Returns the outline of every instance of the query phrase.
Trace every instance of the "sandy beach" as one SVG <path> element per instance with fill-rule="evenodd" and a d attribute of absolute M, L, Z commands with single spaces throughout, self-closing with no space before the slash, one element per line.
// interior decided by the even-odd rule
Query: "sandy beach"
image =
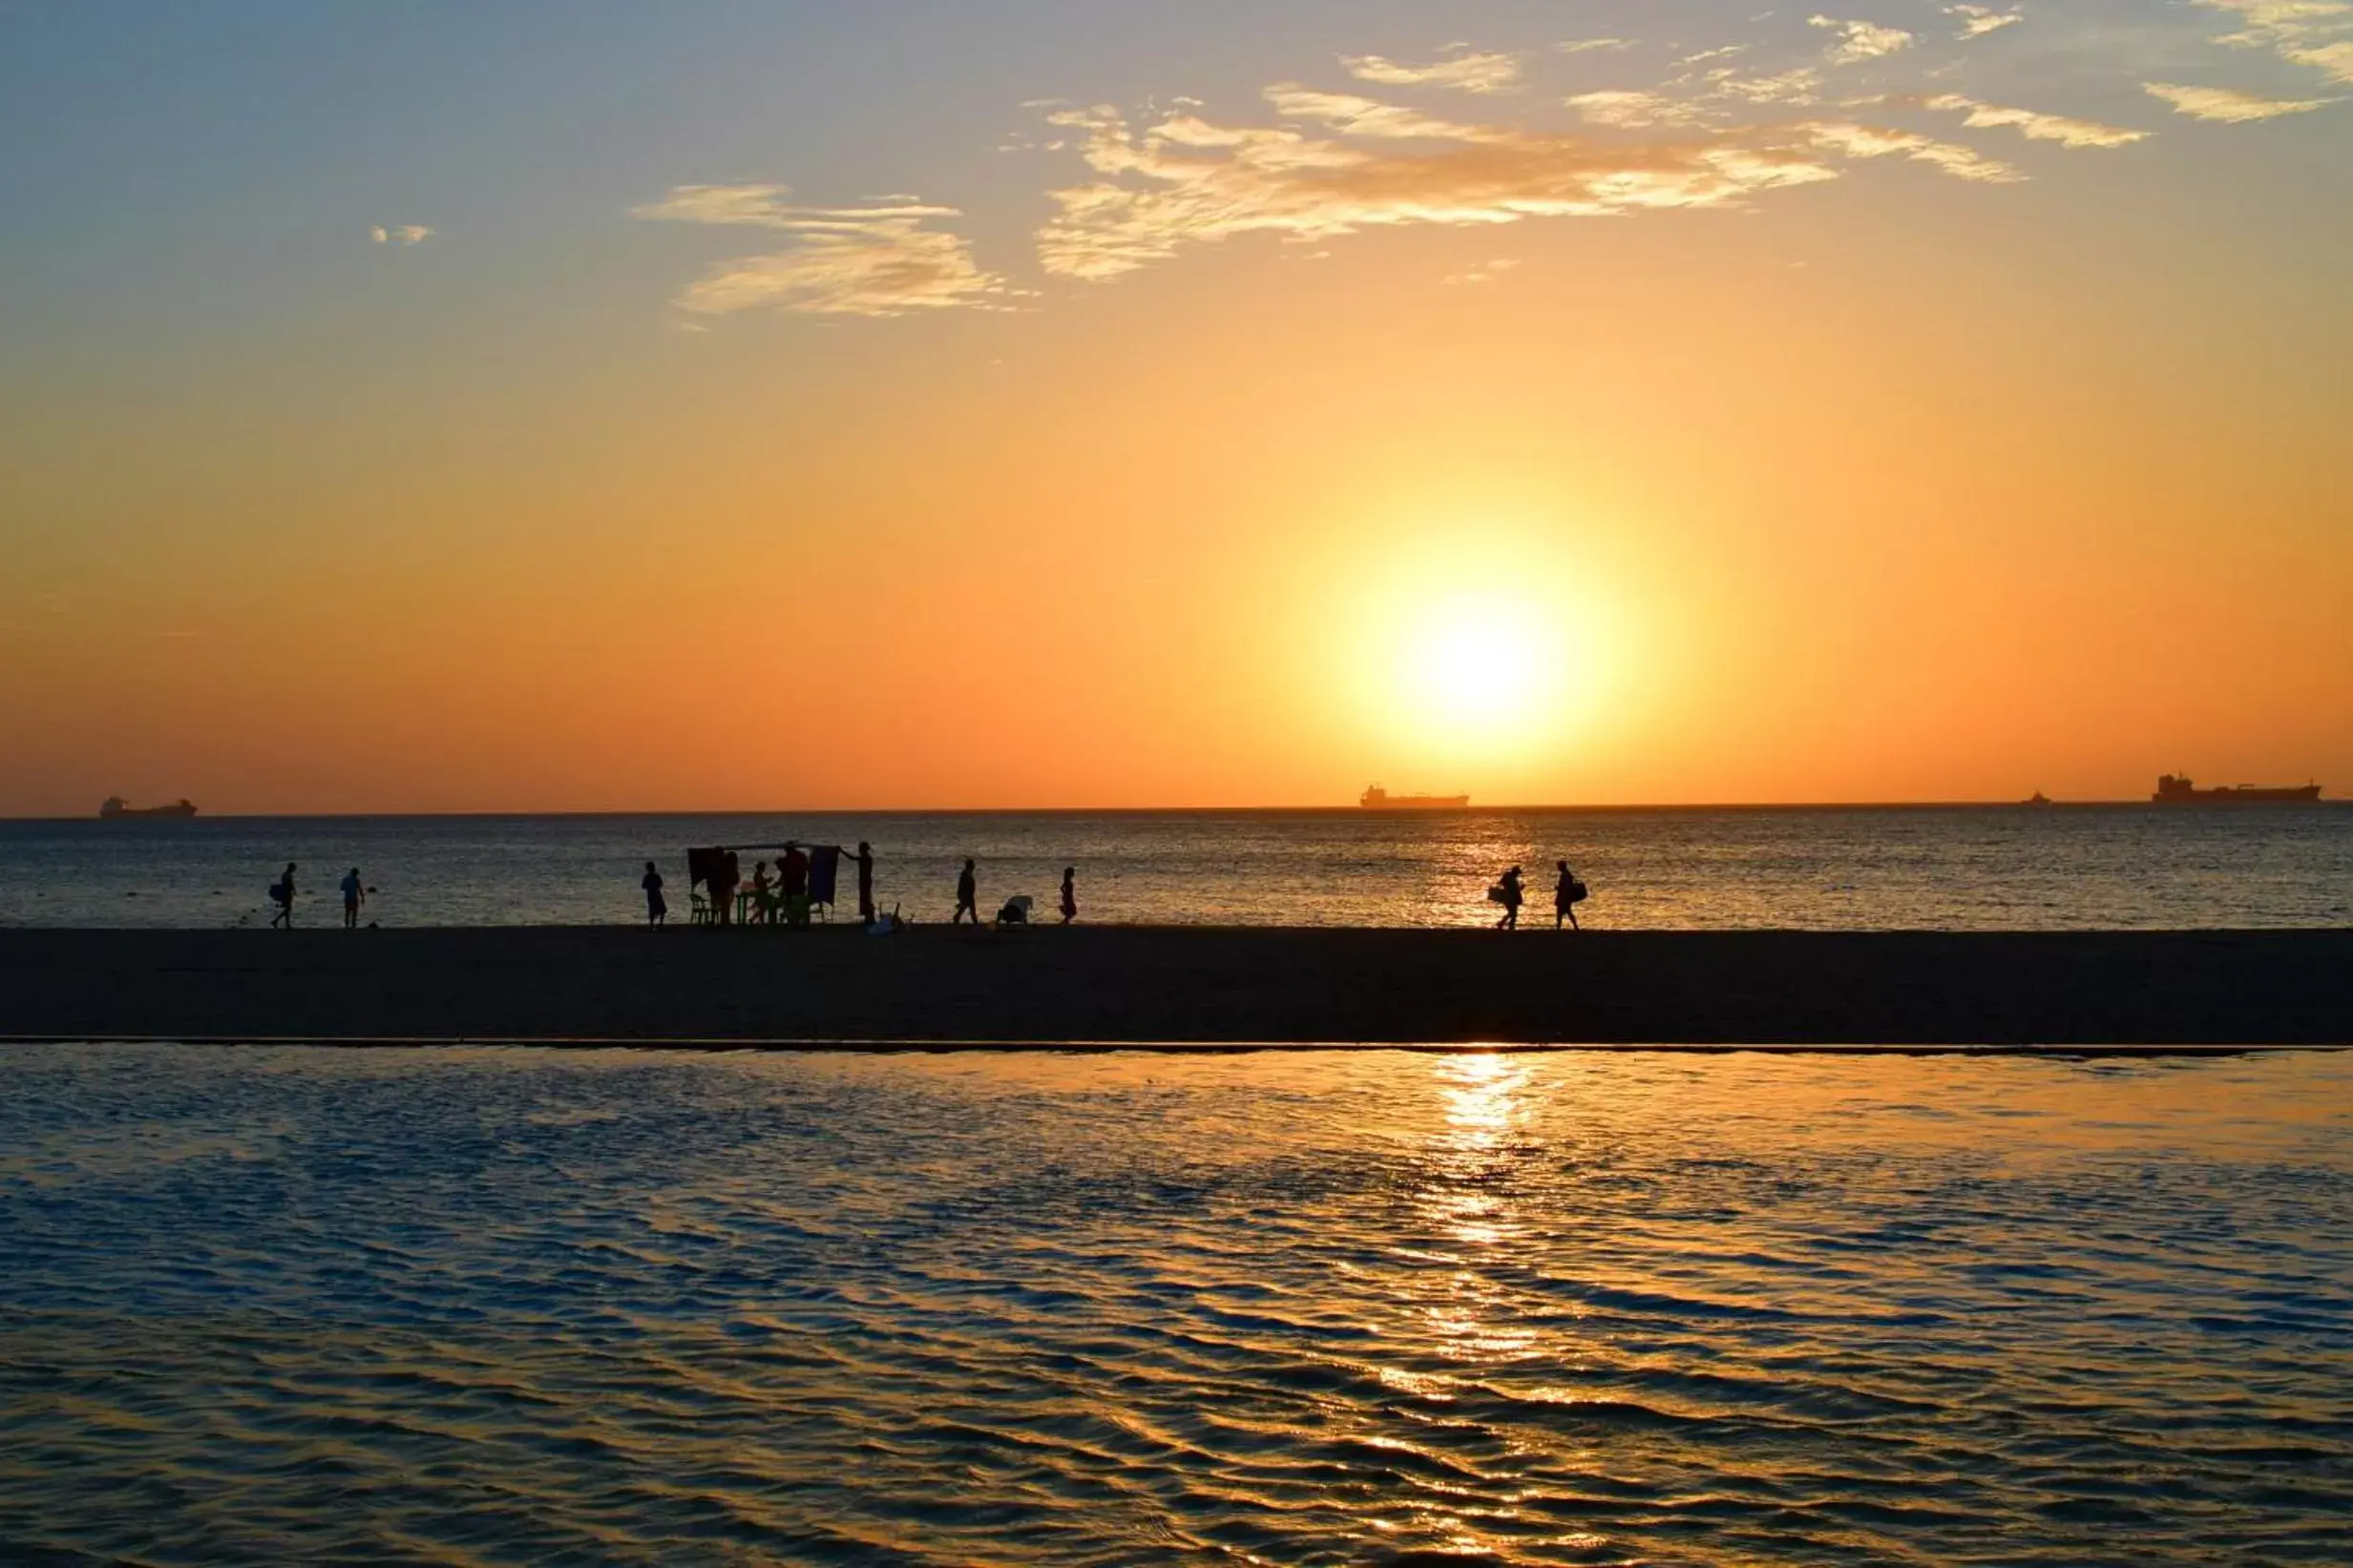
<path fill-rule="evenodd" d="M 573 929 L 242 931 L 0 930 L 0 1035 L 13 1038 L 379 1041 L 422 1039 L 762 1043 L 1295 1042 L 2072 1047 L 2310 1045 L 2353 1043 L 2353 931 L 2082 933 L 1527 932 L 1105 927 L 1002 931 L 920 928 L 878 938 L 851 928 L 810 930 Z"/>

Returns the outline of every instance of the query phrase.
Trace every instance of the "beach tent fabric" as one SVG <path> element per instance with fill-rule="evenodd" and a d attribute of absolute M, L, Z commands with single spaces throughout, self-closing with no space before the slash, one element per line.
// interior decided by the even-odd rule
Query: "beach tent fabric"
<path fill-rule="evenodd" d="M 809 896 L 813 904 L 831 905 L 836 901 L 836 889 L 841 851 L 838 847 L 823 846 L 812 847 Z"/>

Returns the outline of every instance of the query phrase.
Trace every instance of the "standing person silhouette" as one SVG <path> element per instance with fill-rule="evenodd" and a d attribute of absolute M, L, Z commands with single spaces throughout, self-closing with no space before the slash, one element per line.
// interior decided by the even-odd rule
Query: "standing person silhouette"
<path fill-rule="evenodd" d="M 296 894 L 295 875 L 298 868 L 295 863 L 288 863 L 280 881 L 271 888 L 270 892 L 279 907 L 269 925 L 274 928 L 291 929 L 291 915 Z"/>
<path fill-rule="evenodd" d="M 1517 930 L 1520 910 L 1524 899 L 1523 868 L 1515 866 L 1503 874 L 1499 883 L 1499 890 L 1504 912 L 1498 922 L 1498 930 Z"/>
<path fill-rule="evenodd" d="M 867 841 L 859 841 L 856 852 L 858 908 L 861 925 L 873 926 L 876 916 L 873 899 L 873 854 Z"/>
<path fill-rule="evenodd" d="M 1075 868 L 1066 867 L 1062 874 L 1060 897 L 1061 924 L 1066 926 L 1074 921 L 1079 911 L 1075 890 Z"/>
<path fill-rule="evenodd" d="M 740 862 L 734 850 L 721 849 L 714 868 L 706 876 L 706 886 L 709 891 L 713 923 L 719 927 L 732 925 L 736 890 L 741 882 Z"/>
<path fill-rule="evenodd" d="M 951 925 L 958 923 L 969 912 L 976 926 L 981 925 L 977 910 L 977 890 L 976 861 L 967 857 L 957 880 L 956 911 L 952 916 Z"/>
<path fill-rule="evenodd" d="M 355 865 L 339 883 L 344 904 L 344 925 L 347 930 L 356 929 L 365 892 L 360 870 Z"/>
<path fill-rule="evenodd" d="M 1555 892 L 1556 932 L 1565 919 L 1571 930 L 1582 930 L 1576 919 L 1574 905 L 1586 891 L 1575 876 L 1565 859 L 1555 862 L 1559 875 Z"/>
<path fill-rule="evenodd" d="M 663 894 L 663 880 L 654 861 L 645 862 L 645 870 L 641 885 L 646 897 L 648 928 L 662 928 L 666 922 L 667 906 Z"/>

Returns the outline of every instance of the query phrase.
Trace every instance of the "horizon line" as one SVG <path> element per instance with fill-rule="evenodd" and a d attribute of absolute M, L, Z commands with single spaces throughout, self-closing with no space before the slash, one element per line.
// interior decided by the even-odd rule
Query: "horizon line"
<path fill-rule="evenodd" d="M 1640 812 L 2061 809 L 2159 805 L 2148 796 L 2033 801 L 2014 799 L 1905 799 L 1809 801 L 1556 803 L 1525 802 L 1455 807 L 1368 808 L 1358 805 L 803 805 L 697 807 L 376 809 L 199 812 L 196 818 L 115 820 L 110 826 L 186 826 L 189 822 L 388 819 L 707 817 L 988 815 L 1116 815 L 1313 814 L 1407 820 L 1525 812 L 1636 813 Z M 0 815 L 0 824 L 72 824 L 108 821 L 95 815 Z M 2353 805 L 2353 800 L 2322 798 L 2280 805 Z"/>

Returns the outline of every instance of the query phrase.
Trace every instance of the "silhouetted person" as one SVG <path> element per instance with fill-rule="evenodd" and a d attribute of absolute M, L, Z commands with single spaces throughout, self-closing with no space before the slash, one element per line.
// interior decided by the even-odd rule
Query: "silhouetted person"
<path fill-rule="evenodd" d="M 976 862 L 969 857 L 964 863 L 956 883 L 956 907 L 951 924 L 957 924 L 966 914 L 970 914 L 975 925 L 980 925 L 977 910 L 977 889 Z"/>
<path fill-rule="evenodd" d="M 344 906 L 344 925 L 347 930 L 356 929 L 365 894 L 360 869 L 353 866 L 340 883 Z"/>
<path fill-rule="evenodd" d="M 752 911 L 751 918 L 753 922 L 775 923 L 776 903 L 771 895 L 771 887 L 767 860 L 757 861 L 752 881 Z"/>
<path fill-rule="evenodd" d="M 294 863 L 288 863 L 279 882 L 271 886 L 270 895 L 279 907 L 270 923 L 270 927 L 291 929 L 291 913 L 296 894 L 295 875 L 298 868 Z"/>
<path fill-rule="evenodd" d="M 797 844 L 789 843 L 779 862 L 779 889 L 781 902 L 788 919 L 795 924 L 805 924 L 808 918 L 811 863 L 809 853 Z"/>
<path fill-rule="evenodd" d="M 1558 875 L 1555 893 L 1556 931 L 1565 920 L 1572 930 L 1580 930 L 1573 905 L 1586 893 L 1584 886 L 1576 877 L 1565 860 L 1556 861 Z"/>
<path fill-rule="evenodd" d="M 1522 868 L 1515 866 L 1505 872 L 1500 880 L 1497 889 L 1504 911 L 1498 923 L 1498 929 L 1516 930 L 1521 908 L 1524 900 Z"/>
<path fill-rule="evenodd" d="M 857 891 L 859 915 L 862 925 L 872 926 L 875 922 L 876 914 L 873 899 L 873 855 L 869 843 L 862 841 L 858 844 L 855 858 L 857 869 Z"/>
<path fill-rule="evenodd" d="M 732 925 L 736 892 L 741 884 L 740 861 L 734 850 L 725 850 L 722 854 L 718 883 L 713 886 L 714 913 L 717 924 L 724 926 Z"/>
<path fill-rule="evenodd" d="M 1066 926 L 1074 921 L 1078 913 L 1078 907 L 1075 890 L 1075 868 L 1066 868 L 1062 874 L 1060 895 L 1061 923 Z"/>
<path fill-rule="evenodd" d="M 645 862 L 645 872 L 641 884 L 645 895 L 649 928 L 662 928 L 666 922 L 667 907 L 663 892 L 663 880 L 654 861 Z"/>

